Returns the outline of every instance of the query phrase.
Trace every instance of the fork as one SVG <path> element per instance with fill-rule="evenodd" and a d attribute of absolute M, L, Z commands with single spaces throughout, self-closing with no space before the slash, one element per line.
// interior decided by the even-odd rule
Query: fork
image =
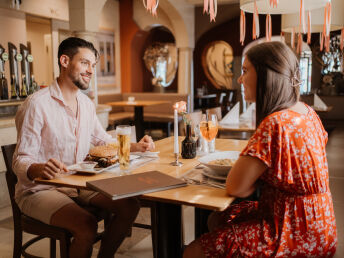
<path fill-rule="evenodd" d="M 226 187 L 224 185 L 210 182 L 206 182 L 204 181 L 191 178 L 186 178 L 184 177 L 183 179 L 186 183 L 191 184 L 206 185 L 222 189 L 225 189 Z"/>

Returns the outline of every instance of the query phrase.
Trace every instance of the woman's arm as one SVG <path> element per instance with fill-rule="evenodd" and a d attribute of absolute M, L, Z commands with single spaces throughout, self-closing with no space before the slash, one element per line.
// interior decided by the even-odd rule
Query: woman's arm
<path fill-rule="evenodd" d="M 253 193 L 256 187 L 255 184 L 258 179 L 268 168 L 266 164 L 257 158 L 250 156 L 240 156 L 239 158 L 231 169 L 227 177 L 226 184 L 226 190 L 229 195 L 242 198 L 247 197 Z"/>

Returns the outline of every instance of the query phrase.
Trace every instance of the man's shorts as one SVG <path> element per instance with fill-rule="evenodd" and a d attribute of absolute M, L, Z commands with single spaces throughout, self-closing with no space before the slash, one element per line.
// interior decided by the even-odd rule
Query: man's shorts
<path fill-rule="evenodd" d="M 26 215 L 41 221 L 47 224 L 50 224 L 52 215 L 56 213 L 60 209 L 65 206 L 71 203 L 80 203 L 84 205 L 88 205 L 91 198 L 99 193 L 93 191 L 81 190 L 77 192 L 73 189 L 61 187 L 62 188 L 56 188 L 34 192 L 27 192 L 20 196 L 16 201 L 21 211 Z"/>

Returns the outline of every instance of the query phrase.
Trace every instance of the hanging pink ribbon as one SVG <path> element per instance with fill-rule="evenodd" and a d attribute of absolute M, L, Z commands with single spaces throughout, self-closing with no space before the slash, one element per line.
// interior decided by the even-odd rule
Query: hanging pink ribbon
<path fill-rule="evenodd" d="M 307 44 L 310 44 L 311 42 L 311 13 L 312 12 L 308 11 L 308 17 L 307 21 L 308 19 L 307 26 Z"/>
<path fill-rule="evenodd" d="M 344 29 L 341 30 L 340 45 L 340 49 L 343 50 L 343 46 L 344 36 Z"/>
<path fill-rule="evenodd" d="M 271 41 L 272 34 L 272 30 L 271 15 L 269 14 L 267 14 L 266 19 L 266 40 L 267 42 Z"/>
<path fill-rule="evenodd" d="M 253 40 L 257 39 L 257 37 L 258 39 L 260 34 L 259 21 L 259 17 L 258 10 L 256 2 L 256 0 L 254 0 L 254 5 L 253 22 L 253 30 L 252 32 L 253 36 Z"/>
<path fill-rule="evenodd" d="M 292 49 L 295 49 L 295 28 L 292 28 L 291 41 L 291 45 Z"/>
<path fill-rule="evenodd" d="M 326 4 L 325 11 L 327 8 L 327 16 L 325 17 L 326 31 L 326 36 L 329 36 L 330 35 L 331 19 L 331 2 L 329 2 Z"/>
<path fill-rule="evenodd" d="M 154 16 L 158 15 L 157 14 L 157 9 L 159 2 L 159 0 L 143 0 L 143 4 L 146 9 Z"/>
<path fill-rule="evenodd" d="M 324 12 L 324 22 L 322 35 L 321 42 L 321 52 L 324 47 L 327 52 L 329 51 L 330 39 L 330 34 L 331 16 L 331 4 L 332 3 L 328 2 L 325 7 Z"/>
<path fill-rule="evenodd" d="M 326 52 L 329 52 L 330 48 L 330 36 L 326 36 L 325 42 Z"/>
<path fill-rule="evenodd" d="M 323 47 L 324 41 L 323 33 L 320 33 L 320 51 L 323 51 Z"/>
<path fill-rule="evenodd" d="M 303 40 L 302 39 L 302 35 L 300 31 L 298 34 L 298 37 L 297 48 L 296 50 L 299 55 L 302 51 L 302 44 Z"/>
<path fill-rule="evenodd" d="M 279 1 L 280 0 L 270 0 L 270 6 L 274 6 L 272 7 L 276 8 Z"/>
<path fill-rule="evenodd" d="M 245 13 L 242 9 L 241 11 L 240 18 L 240 41 L 241 45 L 244 45 L 245 36 L 246 32 L 246 24 Z"/>
<path fill-rule="evenodd" d="M 217 0 L 204 0 L 204 6 L 203 13 L 209 13 L 210 15 L 210 21 L 215 21 L 215 20 L 217 13 Z"/>
<path fill-rule="evenodd" d="M 303 33 L 306 33 L 305 19 L 305 11 L 304 7 L 303 0 L 300 0 L 300 13 L 299 28 L 299 32 L 301 32 L 301 27 L 302 29 Z"/>

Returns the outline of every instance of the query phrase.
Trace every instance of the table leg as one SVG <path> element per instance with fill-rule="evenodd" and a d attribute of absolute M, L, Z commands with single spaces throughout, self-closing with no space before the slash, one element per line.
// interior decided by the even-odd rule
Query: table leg
<path fill-rule="evenodd" d="M 143 122 L 144 122 L 143 115 L 143 107 L 141 106 L 135 106 L 134 112 L 134 122 L 136 130 L 136 137 L 138 142 L 144 135 L 144 131 Z"/>
<path fill-rule="evenodd" d="M 179 205 L 164 203 L 159 203 L 158 201 L 156 208 L 157 215 L 156 219 L 157 225 L 157 240 L 158 238 L 157 248 L 158 258 L 175 258 L 182 257 L 183 239 L 182 233 L 181 206 Z"/>
<path fill-rule="evenodd" d="M 199 238 L 202 234 L 209 232 L 208 229 L 207 223 L 208 217 L 212 211 L 199 208 L 195 208 L 195 239 Z"/>

